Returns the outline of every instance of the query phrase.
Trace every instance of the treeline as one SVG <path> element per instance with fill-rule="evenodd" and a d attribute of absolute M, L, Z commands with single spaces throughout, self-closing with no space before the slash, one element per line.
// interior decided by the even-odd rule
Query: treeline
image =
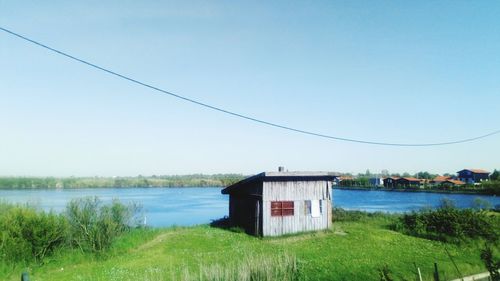
<path fill-rule="evenodd" d="M 228 186 L 244 178 L 242 174 L 216 174 L 212 175 L 196 174 L 190 175 L 154 176 L 120 177 L 67 177 L 63 178 L 51 177 L 0 177 L 0 189 L 27 189 L 50 188 L 118 188 L 141 187 L 205 187 Z"/>

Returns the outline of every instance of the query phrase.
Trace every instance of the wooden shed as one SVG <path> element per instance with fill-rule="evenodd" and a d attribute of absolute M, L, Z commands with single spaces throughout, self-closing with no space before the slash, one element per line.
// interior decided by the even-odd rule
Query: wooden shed
<path fill-rule="evenodd" d="M 260 236 L 277 236 L 285 234 L 326 229 L 330 228 L 332 221 L 332 182 L 335 176 L 322 172 L 264 172 L 245 179 L 223 189 L 221 194 L 229 194 L 229 219 L 231 225 L 243 228 L 249 234 Z"/>

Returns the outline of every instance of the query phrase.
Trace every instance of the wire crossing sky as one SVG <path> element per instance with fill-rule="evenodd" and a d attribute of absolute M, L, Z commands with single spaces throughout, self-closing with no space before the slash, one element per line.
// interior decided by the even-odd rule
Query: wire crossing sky
<path fill-rule="evenodd" d="M 323 138 L 341 141 L 351 142 L 365 144 L 387 146 L 417 147 L 436 146 L 440 146 L 471 142 L 491 136 L 500 133 L 500 129 L 486 134 L 458 140 L 454 140 L 443 142 L 415 143 L 407 143 L 381 142 L 343 137 L 323 134 L 307 130 L 299 129 L 292 127 L 267 121 L 238 113 L 205 103 L 180 95 L 171 92 L 127 76 L 121 74 L 93 63 L 87 61 L 34 40 L 6 28 L 0 26 L 0 30 L 43 48 L 73 60 L 84 64 L 99 70 L 131 82 L 135 83 L 153 90 L 197 105 L 240 118 L 255 122 L 269 126 L 294 132 L 313 136 Z"/>
<path fill-rule="evenodd" d="M 417 172 L 452 173 L 465 168 L 500 169 L 500 109 L 500 29 L 500 2 L 487 0 L 478 2 L 445 0 L 438 3 L 431 1 L 397 2 L 388 0 L 372 1 L 233 1 L 174 0 L 168 1 L 68 1 L 64 2 L 0 1 L 0 168 L 0 176 L 118 176 L 233 173 L 254 174 L 284 166 L 291 171 L 332 171 L 358 173 L 388 171 L 392 173 Z"/>

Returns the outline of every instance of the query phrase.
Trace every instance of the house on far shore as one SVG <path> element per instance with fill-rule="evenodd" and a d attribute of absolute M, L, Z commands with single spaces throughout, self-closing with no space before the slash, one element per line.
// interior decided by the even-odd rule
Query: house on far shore
<path fill-rule="evenodd" d="M 465 182 L 459 180 L 449 179 L 440 183 L 440 186 L 445 187 L 456 187 L 465 185 Z"/>
<path fill-rule="evenodd" d="M 383 186 L 384 184 L 384 179 L 380 177 L 371 177 L 373 178 L 369 178 L 369 185 L 372 186 Z"/>
<path fill-rule="evenodd" d="M 458 180 L 459 180 L 467 184 L 475 184 L 480 183 L 480 182 L 489 180 L 489 172 L 484 170 L 478 169 L 464 169 L 462 170 L 457 172 L 458 176 L 457 175 Z"/>
<path fill-rule="evenodd" d="M 392 176 L 383 179 L 383 186 L 387 188 L 393 188 L 397 186 L 396 183 L 396 181 L 401 177 Z"/>
<path fill-rule="evenodd" d="M 396 185 L 396 187 L 420 187 L 422 180 L 412 177 L 404 177 L 400 178 L 395 181 Z"/>
<path fill-rule="evenodd" d="M 451 176 L 437 176 L 429 182 L 433 186 L 438 186 L 442 184 L 444 182 L 448 180 L 453 179 Z"/>
<path fill-rule="evenodd" d="M 229 220 L 231 226 L 241 227 L 248 234 L 260 236 L 277 236 L 292 233 L 321 230 L 330 228 L 332 221 L 332 183 L 336 177 L 330 173 L 322 172 L 285 172 L 281 166 L 278 172 L 265 172 L 252 176 L 227 187 L 220 192 L 224 194 L 229 194 Z"/>
<path fill-rule="evenodd" d="M 336 185 L 350 186 L 353 185 L 354 179 L 354 177 L 346 175 L 342 175 L 344 176 L 336 176 L 334 180 L 333 179 L 333 184 Z"/>

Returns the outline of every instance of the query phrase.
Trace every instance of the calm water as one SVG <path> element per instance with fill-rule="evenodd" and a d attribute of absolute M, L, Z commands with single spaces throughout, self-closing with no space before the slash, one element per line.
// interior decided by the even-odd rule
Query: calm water
<path fill-rule="evenodd" d="M 124 202 L 136 202 L 142 205 L 146 215 L 148 225 L 155 226 L 191 225 L 208 223 L 212 220 L 228 215 L 228 196 L 220 193 L 221 188 L 105 188 L 101 189 L 29 190 L 0 190 L 0 198 L 9 202 L 32 203 L 46 210 L 62 211 L 70 199 L 88 196 L 97 196 L 106 202 L 114 198 L 118 198 Z M 376 191 L 348 190 L 339 190 L 335 189 L 333 193 L 334 206 L 350 209 L 355 209 L 369 211 L 400 212 L 415 210 L 425 207 L 434 207 L 438 206 L 442 198 L 448 198 L 455 201 L 458 207 L 470 207 L 474 199 L 478 197 L 488 201 L 494 206 L 500 204 L 500 197 L 473 195 L 426 193 L 415 193 Z"/>

